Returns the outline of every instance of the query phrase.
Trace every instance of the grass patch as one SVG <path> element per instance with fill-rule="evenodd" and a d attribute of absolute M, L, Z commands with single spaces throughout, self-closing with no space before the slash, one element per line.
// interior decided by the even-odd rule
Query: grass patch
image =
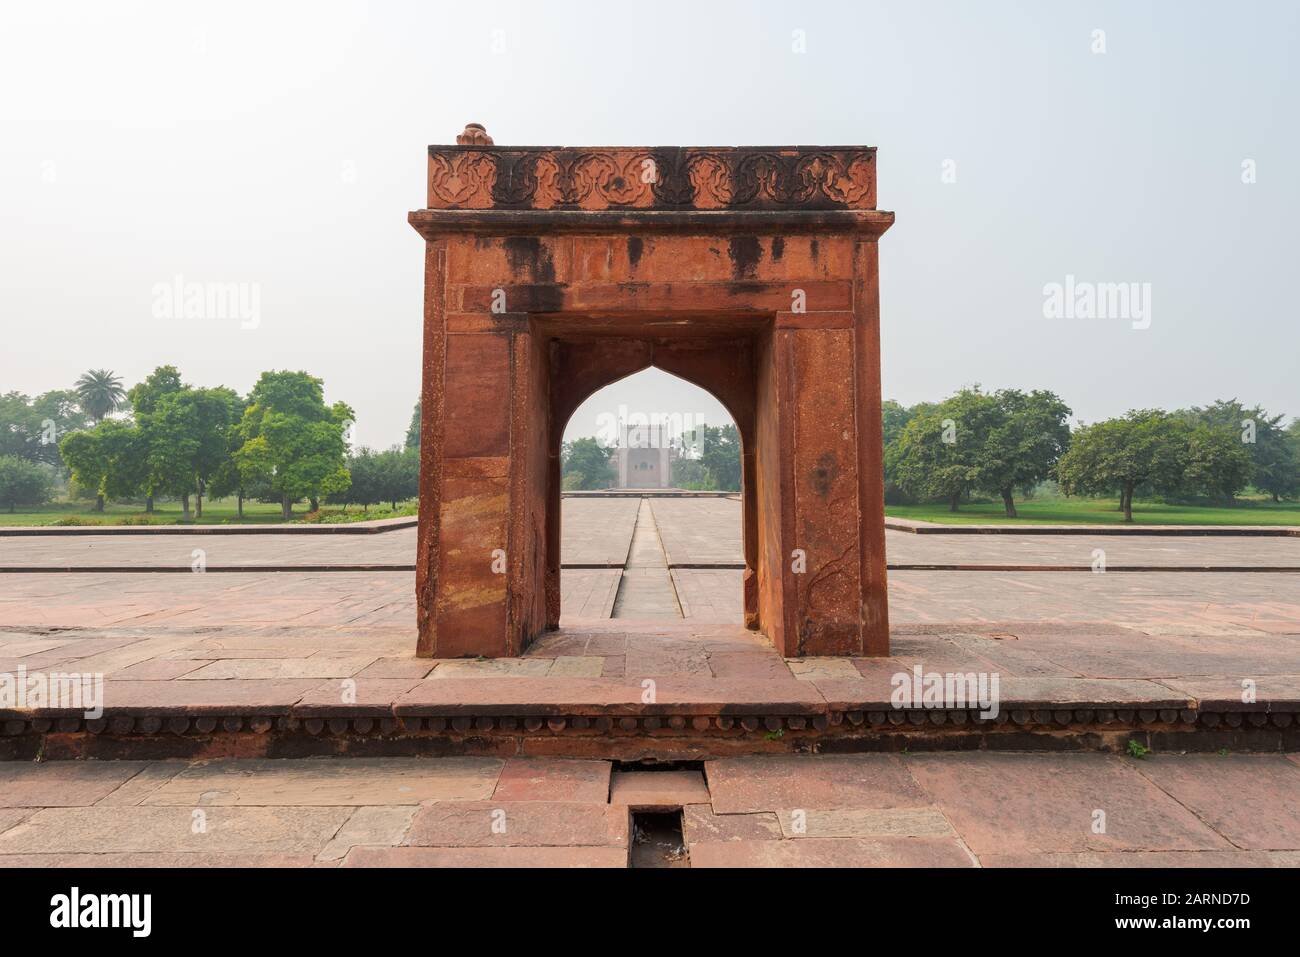
<path fill-rule="evenodd" d="M 1118 499 L 1095 499 L 1074 498 L 1016 501 L 1019 519 L 1008 519 L 1000 502 L 975 502 L 961 505 L 960 511 L 953 513 L 942 503 L 900 506 L 888 505 L 885 510 L 888 516 L 944 524 L 1084 524 L 1123 525 L 1123 515 L 1118 509 Z M 1133 508 L 1134 525 L 1300 525 L 1300 504 L 1245 499 L 1236 507 L 1205 507 L 1135 501 Z"/>
<path fill-rule="evenodd" d="M 36 509 L 19 509 L 13 514 L 0 511 L 0 526 L 67 526 L 88 527 L 116 525 L 168 525 L 185 524 L 179 502 L 155 502 L 155 512 L 146 514 L 143 505 L 107 503 L 103 513 L 96 513 L 91 502 L 61 502 L 48 504 Z M 279 504 L 245 501 L 243 520 L 238 517 L 237 499 L 205 500 L 203 519 L 194 520 L 192 511 L 190 524 L 203 525 L 242 524 L 277 524 L 283 521 Z M 319 512 L 307 513 L 305 504 L 298 505 L 290 522 L 295 523 L 311 522 L 328 524 L 347 523 L 417 514 L 417 502 L 400 503 L 396 511 L 386 505 L 372 508 L 366 512 L 357 507 L 325 506 Z"/>

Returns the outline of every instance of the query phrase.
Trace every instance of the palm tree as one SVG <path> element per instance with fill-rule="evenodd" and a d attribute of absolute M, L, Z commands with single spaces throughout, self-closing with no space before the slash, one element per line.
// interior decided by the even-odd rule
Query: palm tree
<path fill-rule="evenodd" d="M 126 393 L 119 377 L 109 370 L 92 369 L 79 377 L 74 386 L 84 411 L 90 415 L 97 424 L 109 414 L 126 405 Z"/>

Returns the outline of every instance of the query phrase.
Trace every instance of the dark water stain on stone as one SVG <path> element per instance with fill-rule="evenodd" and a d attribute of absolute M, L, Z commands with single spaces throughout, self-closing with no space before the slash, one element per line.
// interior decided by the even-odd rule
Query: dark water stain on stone
<path fill-rule="evenodd" d="M 784 238 L 779 236 L 772 240 L 771 250 L 772 260 L 777 263 L 782 259 L 784 252 Z"/>
<path fill-rule="evenodd" d="M 555 281 L 554 264 L 548 247 L 544 245 L 538 237 L 507 237 L 503 243 L 509 266 L 513 275 L 517 277 L 526 272 L 533 282 L 550 283 Z"/>
<path fill-rule="evenodd" d="M 819 239 L 813 238 L 810 244 L 810 253 L 811 257 L 815 262 L 818 258 L 819 252 Z"/>
<path fill-rule="evenodd" d="M 826 452 L 819 457 L 817 465 L 812 471 L 810 477 L 813 488 L 819 496 L 826 497 L 830 492 L 832 484 L 839 473 L 838 461 L 834 452 Z"/>
<path fill-rule="evenodd" d="M 643 254 L 644 245 L 643 240 L 639 237 L 632 236 L 627 238 L 627 249 L 630 266 L 632 270 L 636 269 Z"/>
<path fill-rule="evenodd" d="M 733 279 L 756 278 L 757 266 L 762 256 L 762 245 L 756 237 L 738 236 L 729 239 L 729 254 L 732 264 Z"/>

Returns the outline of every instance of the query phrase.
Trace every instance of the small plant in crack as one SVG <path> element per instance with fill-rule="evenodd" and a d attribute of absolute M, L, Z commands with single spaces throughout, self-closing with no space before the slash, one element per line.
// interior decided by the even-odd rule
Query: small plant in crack
<path fill-rule="evenodd" d="M 1127 743 L 1127 752 L 1130 757 L 1137 759 L 1145 759 L 1150 752 L 1150 748 L 1135 739 L 1130 739 Z"/>

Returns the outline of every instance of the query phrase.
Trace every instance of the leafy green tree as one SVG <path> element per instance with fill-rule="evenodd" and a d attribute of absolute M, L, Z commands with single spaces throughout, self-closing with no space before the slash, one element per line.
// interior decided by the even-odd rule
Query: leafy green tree
<path fill-rule="evenodd" d="M 422 415 L 422 402 L 418 400 L 415 404 L 406 435 L 404 444 L 408 448 L 419 449 L 421 441 Z"/>
<path fill-rule="evenodd" d="M 103 512 L 106 499 L 128 498 L 140 492 L 146 478 L 147 462 L 141 432 L 131 423 L 106 419 L 90 430 L 74 432 L 64 437 L 60 444 L 60 452 L 75 481 L 82 487 L 96 491 L 96 512 Z"/>
<path fill-rule="evenodd" d="M 347 466 L 351 481 L 349 486 L 342 491 L 331 493 L 328 497 L 329 502 L 347 505 L 352 504 L 360 505 L 365 510 L 383 500 L 383 485 L 378 455 L 372 450 L 364 447 L 355 450 L 348 458 Z"/>
<path fill-rule="evenodd" d="M 366 509 L 373 504 L 388 502 L 395 511 L 398 503 L 416 497 L 418 493 L 419 461 L 416 450 L 399 446 L 380 452 L 364 448 L 356 450 L 347 460 L 352 483 L 347 490 L 330 496 L 330 501 L 361 505 Z"/>
<path fill-rule="evenodd" d="M 611 449 L 603 447 L 594 437 L 585 437 L 563 443 L 561 451 L 561 465 L 564 487 L 585 490 L 607 488 L 616 477 L 611 460 Z"/>
<path fill-rule="evenodd" d="M 1037 390 L 1027 393 L 1016 390 L 1000 390 L 992 395 L 999 411 L 988 419 L 989 430 L 983 447 L 977 450 L 977 486 L 1001 497 L 1007 518 L 1018 518 L 1013 497 L 1014 490 L 1031 488 L 1048 477 L 1071 439 L 1067 420 L 1072 411 L 1052 392 Z"/>
<path fill-rule="evenodd" d="M 715 488 L 730 491 L 740 491 L 742 478 L 742 445 L 737 427 L 732 423 L 717 427 L 703 426 L 701 460 L 710 477 Z"/>
<path fill-rule="evenodd" d="M 210 497 L 222 498 L 232 495 L 237 497 L 237 518 L 242 521 L 244 500 L 249 497 L 259 497 L 259 491 L 263 493 L 261 497 L 271 494 L 269 487 L 251 487 L 246 483 L 235 460 L 235 454 L 242 444 L 239 428 L 243 415 L 249 404 L 247 399 L 234 395 L 231 411 L 231 425 L 224 431 L 225 452 L 207 485 Z"/>
<path fill-rule="evenodd" d="M 308 496 L 315 511 L 319 497 L 346 490 L 350 480 L 345 461 L 347 448 L 344 436 L 346 423 L 355 419 L 353 411 L 342 402 L 325 407 L 322 381 L 303 372 L 264 371 L 250 394 L 250 402 L 237 429 L 241 443 L 234 457 L 245 481 L 265 481 L 280 498 L 283 518 L 291 517 L 292 502 Z"/>
<path fill-rule="evenodd" d="M 0 456 L 16 457 L 31 461 L 37 458 L 40 439 L 40 421 L 32 407 L 29 397 L 15 390 L 0 396 Z"/>
<path fill-rule="evenodd" d="M 181 436 L 169 433 L 152 425 L 152 419 L 163 399 L 187 389 L 176 366 L 164 365 L 158 367 L 141 382 L 132 387 L 127 393 L 137 425 L 142 429 L 146 447 L 152 442 L 158 447 L 144 451 L 150 466 L 143 484 L 146 498 L 146 513 L 154 512 L 154 499 L 157 494 L 172 494 L 182 496 L 184 518 L 189 521 L 188 490 L 184 478 L 185 472 L 183 458 L 186 453 Z"/>
<path fill-rule="evenodd" d="M 0 456 L 0 507 L 6 506 L 9 513 L 14 513 L 17 506 L 36 506 L 48 502 L 52 496 L 53 483 L 47 468 L 14 455 Z"/>
<path fill-rule="evenodd" d="M 1222 499 L 1231 504 L 1236 493 L 1248 485 L 1254 468 L 1247 446 L 1241 442 L 1237 430 L 1203 424 L 1191 426 L 1183 424 L 1182 429 L 1187 448 L 1187 459 L 1182 476 L 1183 486 L 1188 494 Z"/>
<path fill-rule="evenodd" d="M 882 434 L 884 477 L 884 496 L 886 504 L 911 504 L 915 498 L 904 489 L 898 473 L 899 441 L 906 426 L 914 418 L 932 407 L 929 403 L 906 407 L 893 400 L 885 400 L 882 404 Z"/>
<path fill-rule="evenodd" d="M 1003 424 L 1005 416 L 998 398 L 974 387 L 964 389 L 937 405 L 921 410 L 906 424 L 898 438 L 892 458 L 892 467 L 902 488 L 911 495 L 946 500 L 951 511 L 958 511 L 961 500 L 980 484 L 988 482 L 994 473 L 988 467 L 986 447 L 994 430 Z"/>
<path fill-rule="evenodd" d="M 380 466 L 382 501 L 387 501 L 395 511 L 398 503 L 417 497 L 419 493 L 419 450 L 395 446 L 377 456 Z"/>
<path fill-rule="evenodd" d="M 142 415 L 141 429 L 145 438 L 151 478 L 155 487 L 180 496 L 185 521 L 190 518 L 189 499 L 191 493 L 195 494 L 195 518 L 202 518 L 203 499 L 209 482 L 218 475 L 223 465 L 230 456 L 229 436 L 240 401 L 234 390 L 223 388 L 187 388 L 162 394 L 149 413 Z"/>
<path fill-rule="evenodd" d="M 97 424 L 113 412 L 126 406 L 126 394 L 119 377 L 110 371 L 102 369 L 92 369 L 83 374 L 77 379 L 74 388 L 79 398 L 81 407 L 90 415 Z"/>
<path fill-rule="evenodd" d="M 1124 416 L 1081 428 L 1074 433 L 1069 449 L 1056 464 L 1056 476 L 1066 494 L 1107 494 L 1118 490 L 1125 523 L 1131 523 L 1133 494 L 1139 485 L 1148 485 L 1157 492 L 1177 491 L 1183 484 L 1183 476 L 1188 464 L 1187 428 L 1167 412 L 1160 410 L 1133 410 Z"/>
<path fill-rule="evenodd" d="M 1282 425 L 1284 414 L 1270 414 L 1259 406 L 1247 407 L 1234 398 L 1227 400 L 1220 399 L 1206 406 L 1183 410 L 1176 414 L 1190 422 L 1220 429 L 1237 437 L 1251 457 L 1252 471 L 1249 481 L 1257 489 L 1270 495 L 1274 502 L 1300 494 L 1300 459 L 1288 437 L 1287 431 Z"/>

